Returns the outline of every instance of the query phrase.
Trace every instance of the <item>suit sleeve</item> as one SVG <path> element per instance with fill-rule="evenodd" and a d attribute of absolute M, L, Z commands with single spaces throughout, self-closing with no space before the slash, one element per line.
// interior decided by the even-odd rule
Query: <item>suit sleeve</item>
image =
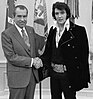
<path fill-rule="evenodd" d="M 13 46 L 11 38 L 7 33 L 3 32 L 2 31 L 1 38 L 2 46 L 4 53 L 4 54 L 6 58 L 9 63 L 15 66 L 24 67 L 30 67 L 31 63 L 31 58 L 29 57 L 24 56 L 20 55 L 18 55 L 18 54 L 14 52 L 13 47 Z"/>

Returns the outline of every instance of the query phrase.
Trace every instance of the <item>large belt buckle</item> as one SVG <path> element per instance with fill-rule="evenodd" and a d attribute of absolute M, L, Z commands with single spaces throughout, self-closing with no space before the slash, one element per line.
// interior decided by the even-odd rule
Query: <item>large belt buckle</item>
<path fill-rule="evenodd" d="M 52 63 L 53 70 L 56 72 L 60 73 L 64 73 L 66 70 L 66 66 L 62 64 L 56 64 Z"/>

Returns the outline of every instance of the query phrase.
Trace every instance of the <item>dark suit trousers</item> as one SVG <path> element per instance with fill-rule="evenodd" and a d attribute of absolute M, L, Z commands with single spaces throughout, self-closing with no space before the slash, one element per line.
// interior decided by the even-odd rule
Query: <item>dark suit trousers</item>
<path fill-rule="evenodd" d="M 31 79 L 27 87 L 21 88 L 9 88 L 10 94 L 9 99 L 34 99 L 34 95 L 36 83 L 34 76 L 31 76 Z"/>
<path fill-rule="evenodd" d="M 60 73 L 57 73 L 53 71 L 50 79 L 51 95 L 51 99 L 62 99 L 62 91 L 65 98 L 66 99 L 76 99 L 76 92 L 75 92 L 70 88 L 68 79 L 67 74 L 68 73 L 62 73 L 64 74 Z"/>

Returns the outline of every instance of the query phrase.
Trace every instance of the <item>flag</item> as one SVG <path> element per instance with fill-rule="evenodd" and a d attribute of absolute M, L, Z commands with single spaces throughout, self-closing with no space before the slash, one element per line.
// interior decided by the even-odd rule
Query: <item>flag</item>
<path fill-rule="evenodd" d="M 46 31 L 48 30 L 47 17 L 46 5 L 45 0 L 35 0 L 34 11 L 34 26 L 35 32 L 39 35 L 43 37 L 46 37 L 48 32 Z"/>
<path fill-rule="evenodd" d="M 39 41 L 40 43 L 39 44 L 40 48 L 39 46 L 40 50 L 39 48 L 38 53 L 41 55 L 44 51 L 45 45 L 44 47 L 48 34 L 48 28 L 47 17 L 47 13 L 46 4 L 45 0 L 35 0 L 34 9 L 34 19 L 33 26 L 36 34 L 39 35 L 39 39 L 40 37 Z M 43 49 L 42 47 L 43 45 Z"/>
<path fill-rule="evenodd" d="M 13 24 L 14 24 L 13 20 L 12 16 L 13 18 L 13 11 L 15 7 L 15 2 L 18 0 L 7 0 L 6 15 L 6 19 L 5 28 L 6 29 L 12 25 Z"/>

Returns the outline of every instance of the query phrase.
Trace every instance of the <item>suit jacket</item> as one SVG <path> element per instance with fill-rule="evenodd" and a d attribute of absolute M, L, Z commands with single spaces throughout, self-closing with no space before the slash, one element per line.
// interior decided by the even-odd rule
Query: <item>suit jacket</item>
<path fill-rule="evenodd" d="M 23 39 L 19 33 L 15 26 L 13 26 L 9 28 L 3 32 L 2 33 L 1 37 L 2 41 L 2 46 L 4 53 L 5 56 L 7 60 L 7 73 L 8 83 L 9 87 L 17 88 L 26 87 L 28 84 L 31 78 L 33 72 L 35 78 L 37 82 L 39 81 L 38 76 L 38 72 L 35 68 L 31 67 L 33 68 L 30 68 L 32 59 L 30 58 L 33 58 L 37 56 L 38 56 L 37 47 L 35 36 L 36 36 L 34 32 L 34 29 L 32 27 L 26 26 L 26 30 L 29 37 L 30 47 L 29 49 L 28 47 L 25 43 Z"/>
<path fill-rule="evenodd" d="M 64 32 L 59 42 L 58 47 L 59 48 L 61 52 L 60 57 L 62 56 L 65 66 L 66 65 L 68 76 L 70 82 L 70 86 L 74 89 L 73 90 L 77 91 L 82 89 L 83 88 L 88 87 L 88 82 L 90 82 L 89 65 L 88 60 L 89 50 L 88 41 L 86 33 L 85 28 L 81 26 L 79 26 L 70 22 L 70 27 L 69 31 Z M 56 28 L 51 27 L 49 32 L 49 36 L 48 36 L 46 45 L 44 54 L 41 57 L 43 61 L 44 65 L 45 63 L 49 69 L 51 68 L 51 64 L 52 50 L 52 45 L 55 40 L 56 34 Z M 50 70 L 50 74 L 51 76 L 51 72 Z"/>

